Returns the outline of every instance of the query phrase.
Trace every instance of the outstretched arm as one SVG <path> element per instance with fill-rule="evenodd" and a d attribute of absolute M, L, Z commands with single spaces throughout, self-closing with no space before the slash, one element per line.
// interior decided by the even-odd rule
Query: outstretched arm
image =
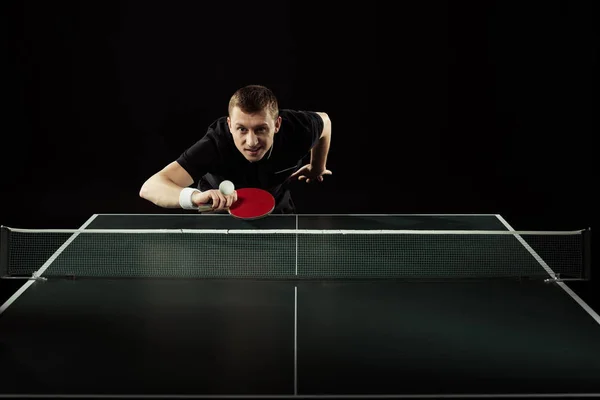
<path fill-rule="evenodd" d="M 330 175 L 333 173 L 326 168 L 326 163 L 331 141 L 331 121 L 328 115 L 322 111 L 317 113 L 323 120 L 324 124 L 322 132 L 316 145 L 311 150 L 311 158 L 310 163 L 304 166 L 291 175 L 290 175 L 289 179 L 305 180 L 308 184 L 313 181 L 323 182 L 323 175 Z"/>
<path fill-rule="evenodd" d="M 193 180 L 187 171 L 177 162 L 173 161 L 161 170 L 150 177 L 142 186 L 139 193 L 140 197 L 145 199 L 153 203 L 158 206 L 165 208 L 180 208 L 179 196 L 182 189 L 192 184 Z"/>
<path fill-rule="evenodd" d="M 331 121 L 328 115 L 322 111 L 318 113 L 323 120 L 324 126 L 319 140 L 316 144 L 311 151 L 311 158 L 310 163 L 313 170 L 322 171 L 326 171 L 326 166 L 327 156 L 329 151 L 331 139 Z"/>
<path fill-rule="evenodd" d="M 182 191 L 193 183 L 193 179 L 190 175 L 178 162 L 174 161 L 169 164 L 164 168 L 150 177 L 142 186 L 139 193 L 140 197 L 145 199 L 163 208 L 181 208 L 180 201 L 180 195 Z M 211 202 L 214 210 L 220 210 L 230 206 L 237 198 L 237 193 L 226 196 L 222 194 L 219 190 L 210 190 L 203 192 L 195 191 L 190 195 L 191 202 L 197 206 Z"/>

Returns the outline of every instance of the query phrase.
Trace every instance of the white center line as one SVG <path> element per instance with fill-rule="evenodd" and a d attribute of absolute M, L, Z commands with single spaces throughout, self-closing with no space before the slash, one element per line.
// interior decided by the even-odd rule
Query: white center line
<path fill-rule="evenodd" d="M 297 286 L 295 286 L 295 298 L 294 321 L 294 395 L 298 395 L 297 373 Z"/>

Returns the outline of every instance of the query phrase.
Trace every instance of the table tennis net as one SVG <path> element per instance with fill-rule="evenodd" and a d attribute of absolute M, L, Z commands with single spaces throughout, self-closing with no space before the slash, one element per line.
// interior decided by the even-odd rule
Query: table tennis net
<path fill-rule="evenodd" d="M 5 277 L 29 277 L 38 275 L 48 277 L 247 278 L 313 278 L 317 279 L 354 278 L 479 278 L 512 277 L 585 279 L 585 256 L 583 231 L 555 232 L 531 231 L 518 232 L 500 231 L 414 231 L 272 230 L 27 230 L 2 227 L 1 273 Z"/>

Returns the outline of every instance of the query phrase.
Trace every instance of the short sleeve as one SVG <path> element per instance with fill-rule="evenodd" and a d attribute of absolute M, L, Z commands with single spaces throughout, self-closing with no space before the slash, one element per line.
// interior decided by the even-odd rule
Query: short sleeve
<path fill-rule="evenodd" d="M 310 111 L 285 110 L 282 115 L 283 119 L 284 129 L 286 124 L 290 126 L 292 132 L 290 136 L 293 137 L 294 147 L 301 152 L 300 156 L 302 156 L 310 151 L 317 143 L 322 133 L 324 126 L 324 122 L 320 115 L 315 112 Z"/>

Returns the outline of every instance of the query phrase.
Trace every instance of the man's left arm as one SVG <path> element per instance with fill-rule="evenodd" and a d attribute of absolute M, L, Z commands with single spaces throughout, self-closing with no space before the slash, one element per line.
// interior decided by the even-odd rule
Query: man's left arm
<path fill-rule="evenodd" d="M 323 175 L 332 175 L 332 172 L 326 168 L 326 163 L 331 141 L 331 121 L 328 115 L 323 112 L 316 112 L 323 119 L 323 128 L 317 142 L 310 151 L 311 156 L 309 164 L 305 165 L 295 172 L 289 177 L 290 180 L 295 179 L 309 183 L 314 181 L 321 182 L 323 181 Z"/>
<path fill-rule="evenodd" d="M 316 112 L 323 120 L 323 129 L 317 143 L 311 150 L 311 158 L 310 163 L 312 167 L 312 170 L 322 172 L 326 170 L 326 163 L 331 141 L 331 121 L 327 113 L 321 112 Z"/>

